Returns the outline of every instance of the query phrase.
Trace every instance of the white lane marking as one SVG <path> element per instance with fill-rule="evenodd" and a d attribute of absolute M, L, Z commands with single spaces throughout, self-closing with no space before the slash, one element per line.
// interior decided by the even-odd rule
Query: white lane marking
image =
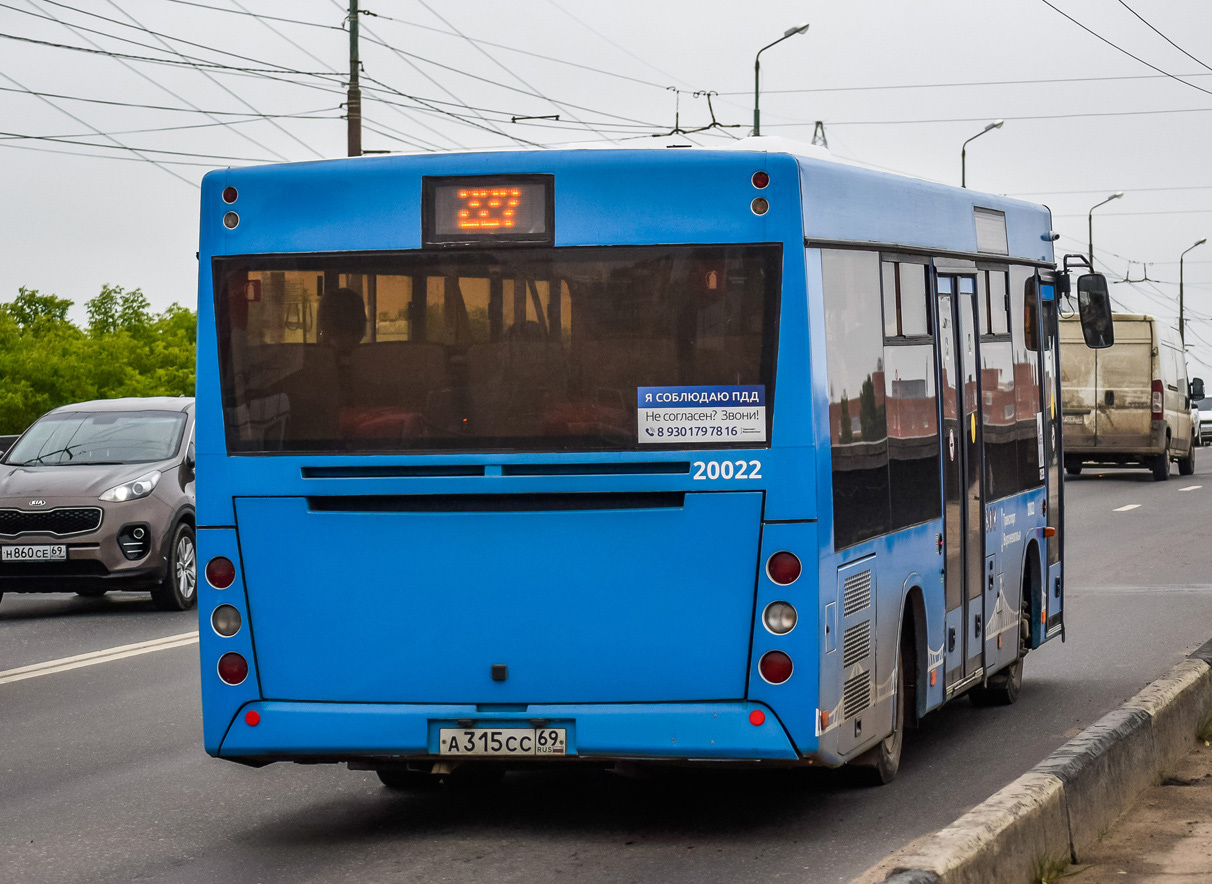
<path fill-rule="evenodd" d="M 152 652 L 185 646 L 198 642 L 198 632 L 188 632 L 152 640 L 115 647 L 31 665 L 0 671 L 0 685 L 26 679 L 113 661 Z"/>
<path fill-rule="evenodd" d="M 1132 510 L 1140 507 L 1142 505 L 1136 504 L 1130 504 L 1115 509 L 1112 511 L 1117 512 L 1124 512 Z"/>
<path fill-rule="evenodd" d="M 1199 489 L 1203 487 L 1202 485 L 1192 485 L 1179 489 L 1180 492 L 1184 492 L 1191 491 Z"/>

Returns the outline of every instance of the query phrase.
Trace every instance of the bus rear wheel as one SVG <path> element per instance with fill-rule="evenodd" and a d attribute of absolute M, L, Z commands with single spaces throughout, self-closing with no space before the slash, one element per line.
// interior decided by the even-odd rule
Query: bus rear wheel
<path fill-rule="evenodd" d="M 383 786 L 393 791 L 425 791 L 437 788 L 441 782 L 439 776 L 429 772 L 397 768 L 376 770 L 376 773 Z"/>
<path fill-rule="evenodd" d="M 894 780 L 898 772 L 902 753 L 905 724 L 905 704 L 908 643 L 902 638 L 897 671 L 892 733 L 878 744 L 865 752 L 852 762 L 859 783 L 870 786 L 886 785 Z"/>

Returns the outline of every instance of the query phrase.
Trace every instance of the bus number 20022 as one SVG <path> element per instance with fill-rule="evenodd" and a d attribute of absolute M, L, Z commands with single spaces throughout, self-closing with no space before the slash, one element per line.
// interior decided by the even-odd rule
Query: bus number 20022
<path fill-rule="evenodd" d="M 695 471 L 693 476 L 694 480 L 741 479 L 761 479 L 761 462 L 757 460 L 737 460 L 735 461 L 695 461 L 693 465 Z"/>

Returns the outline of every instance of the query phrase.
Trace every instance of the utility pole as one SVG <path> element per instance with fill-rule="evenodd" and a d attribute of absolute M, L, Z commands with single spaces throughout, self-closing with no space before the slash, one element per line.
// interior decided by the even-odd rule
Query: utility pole
<path fill-rule="evenodd" d="M 358 0 L 350 0 L 349 11 L 350 53 L 350 76 L 347 97 L 347 155 L 351 157 L 362 155 L 362 133 L 361 94 L 359 82 L 359 45 L 358 29 L 359 19 Z"/>

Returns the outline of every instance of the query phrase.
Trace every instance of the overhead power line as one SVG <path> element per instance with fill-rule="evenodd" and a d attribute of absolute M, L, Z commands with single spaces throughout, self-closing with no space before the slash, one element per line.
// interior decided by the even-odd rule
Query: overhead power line
<path fill-rule="evenodd" d="M 1143 59 L 1098 33 L 1057 7 L 1048 0 L 1039 0 L 1044 4 L 1083 30 L 1120 52 L 1156 71 L 1184 85 L 1206 94 L 1212 95 L 1212 91 L 1190 82 L 1159 67 Z"/>
<path fill-rule="evenodd" d="M 1052 78 L 981 81 L 896 84 L 881 84 L 865 86 L 800 88 L 796 89 L 763 89 L 761 94 L 806 94 L 844 92 L 854 92 L 978 87 L 1034 85 L 1052 85 L 1066 83 L 1104 82 L 1158 79 L 1159 80 L 1171 78 L 1166 74 L 1148 74 L 1093 77 Z M 752 91 L 738 91 L 736 92 L 720 92 L 720 96 L 750 96 Z M 1212 76 L 1209 72 L 1180 75 L 1187 78 Z"/>
<path fill-rule="evenodd" d="M 1156 27 L 1144 18 L 1123 0 L 1117 1 L 1134 16 L 1174 48 L 1209 71 L 1212 71 L 1212 67 L 1207 64 L 1180 46 Z"/>

